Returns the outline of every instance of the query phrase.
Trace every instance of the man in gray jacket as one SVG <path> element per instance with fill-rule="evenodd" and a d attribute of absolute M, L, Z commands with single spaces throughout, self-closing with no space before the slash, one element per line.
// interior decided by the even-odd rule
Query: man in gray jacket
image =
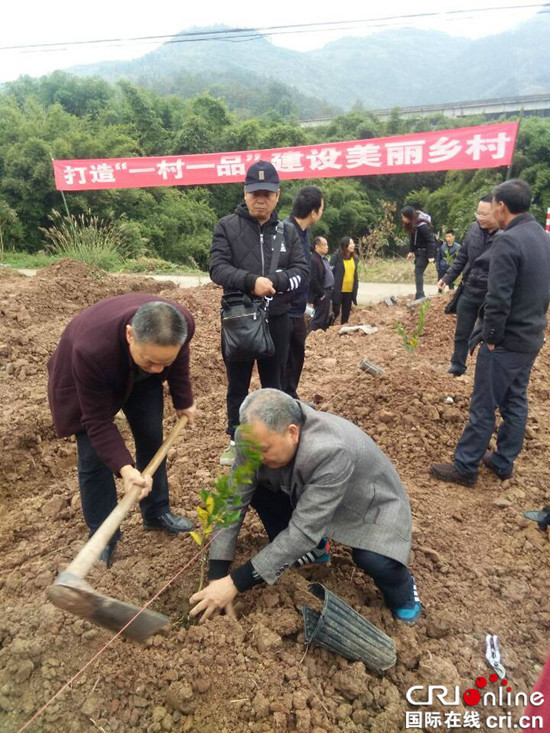
<path fill-rule="evenodd" d="M 354 563 L 374 579 L 395 619 L 414 624 L 422 613 L 413 577 L 407 568 L 411 544 L 411 515 L 409 501 L 395 468 L 387 457 L 365 433 L 349 421 L 330 413 L 318 412 L 278 390 L 262 389 L 249 395 L 242 404 L 240 412 L 241 423 L 249 426 L 250 436 L 261 451 L 262 463 L 252 482 L 239 488 L 241 514 L 239 521 L 216 536 L 210 550 L 209 585 L 190 599 L 195 606 L 190 615 L 202 614 L 203 621 L 219 609 L 233 615 L 232 602 L 236 595 L 262 582 L 274 584 L 285 570 L 311 562 L 328 560 L 328 537 L 350 547 Z M 243 520 L 249 506 L 256 508 L 271 542 L 249 561 L 229 572 Z M 244 462 L 243 452 L 238 449 L 233 471 Z"/>

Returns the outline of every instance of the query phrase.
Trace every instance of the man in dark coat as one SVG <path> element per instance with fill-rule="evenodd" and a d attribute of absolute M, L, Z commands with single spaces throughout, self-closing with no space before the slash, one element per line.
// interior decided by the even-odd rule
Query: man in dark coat
<path fill-rule="evenodd" d="M 304 557 L 311 562 L 327 562 L 328 537 L 350 547 L 354 563 L 369 575 L 382 593 L 386 604 L 396 619 L 409 624 L 416 623 L 421 616 L 421 607 L 413 578 L 407 566 L 411 547 L 411 513 L 408 497 L 393 464 L 368 435 L 351 422 L 333 414 L 317 411 L 279 391 L 264 388 L 250 394 L 242 404 L 241 417 L 249 432 L 246 437 L 256 443 L 261 453 L 262 463 L 250 482 L 239 485 L 240 520 L 217 534 L 210 547 L 209 585 L 190 599 L 197 604 L 190 615 L 203 612 L 203 620 L 217 610 L 225 608 L 231 614 L 233 597 L 261 583 L 274 584 L 287 569 L 304 564 Z M 271 541 L 244 564 L 230 571 L 242 522 L 249 506 L 255 507 Z M 240 448 L 232 471 L 244 463 L 245 455 Z"/>
<path fill-rule="evenodd" d="M 309 331 L 326 330 L 328 326 L 332 301 L 335 277 L 326 255 L 329 249 L 327 240 L 323 237 L 319 236 L 314 239 L 310 276 L 309 299 L 313 304 L 315 311 L 309 326 Z"/>
<path fill-rule="evenodd" d="M 437 240 L 438 244 L 436 251 L 436 256 L 435 261 L 438 278 L 441 280 L 454 262 L 462 246 L 456 240 L 454 230 L 447 228 L 445 235 L 445 241 Z M 454 289 L 454 283 L 449 283 L 449 290 Z M 441 292 L 441 288 L 438 290 Z"/>
<path fill-rule="evenodd" d="M 192 521 L 171 513 L 165 460 L 152 478 L 140 474 L 163 442 L 163 382 L 167 381 L 177 416 L 187 415 L 192 423 L 196 411 L 189 374 L 189 343 L 194 333 L 194 320 L 187 308 L 155 295 L 130 293 L 101 301 L 80 313 L 69 323 L 48 363 L 48 397 L 55 427 L 59 437 L 76 436 L 78 459 L 78 474 L 83 514 L 91 536 L 117 504 L 114 476 L 122 478 L 125 491 L 141 486 L 140 505 L 145 529 L 159 529 L 174 534 L 192 530 Z M 135 462 L 115 423 L 115 416 L 120 409 L 124 412 L 134 437 L 136 448 Z M 109 567 L 119 534 L 117 533 L 101 557 Z"/>
<path fill-rule="evenodd" d="M 305 311 L 308 300 L 308 294 L 309 282 L 304 277 L 298 289 L 292 291 L 289 315 L 290 331 L 290 338 L 288 359 L 284 372 L 282 390 L 294 398 L 298 398 L 297 391 L 304 363 L 306 334 Z M 316 186 L 306 186 L 299 191 L 294 200 L 291 214 L 286 221 L 294 226 L 302 244 L 305 257 L 309 268 L 311 263 L 310 240 L 309 228 L 317 223 L 323 214 L 324 206 L 322 191 Z"/>
<path fill-rule="evenodd" d="M 514 179 L 497 186 L 493 193 L 493 214 L 501 230 L 492 247 L 488 284 L 480 336 L 483 342 L 477 358 L 473 393 L 471 399 L 469 421 L 457 446 L 452 464 L 434 464 L 429 471 L 438 479 L 471 486 L 476 482 L 481 461 L 502 480 L 512 477 L 514 462 L 522 447 L 528 412 L 527 391 L 532 367 L 543 342 L 547 321 L 546 314 L 550 299 L 550 240 L 542 228 L 528 212 L 531 202 L 531 190 L 526 182 Z M 495 424 L 495 412 L 498 407 L 502 420 L 497 434 L 496 449 L 493 453 L 488 448 Z"/>
<path fill-rule="evenodd" d="M 479 310 L 485 299 L 488 279 L 490 250 L 498 230 L 498 225 L 492 213 L 492 195 L 482 196 L 478 204 L 475 222 L 471 225 L 464 242 L 453 264 L 438 282 L 438 287 L 442 288 L 453 283 L 462 272 L 463 291 L 457 303 L 454 348 L 450 366 L 447 371 L 452 375 L 458 377 L 465 373 L 467 368 L 468 342 L 476 321 Z"/>
<path fill-rule="evenodd" d="M 274 166 L 267 161 L 259 161 L 250 166 L 246 174 L 244 190 L 245 204 L 241 204 L 234 213 L 221 219 L 214 229 L 210 261 L 210 276 L 213 282 L 223 286 L 225 293 L 238 291 L 257 298 L 270 298 L 268 313 L 270 331 L 275 347 L 275 354 L 271 357 L 256 360 L 262 386 L 281 389 L 284 370 L 288 360 L 290 337 L 289 313 L 292 293 L 299 288 L 303 280 L 308 278 L 308 265 L 295 227 L 289 223 L 284 225 L 278 265 L 275 272 L 271 271 L 272 256 L 278 236 L 279 220 L 275 209 L 280 195 L 279 176 Z M 239 423 L 239 407 L 248 393 L 255 360 L 229 362 L 224 356 L 228 380 L 227 407 L 229 445 L 220 458 L 221 465 L 232 465 L 236 452 L 234 435 Z"/>

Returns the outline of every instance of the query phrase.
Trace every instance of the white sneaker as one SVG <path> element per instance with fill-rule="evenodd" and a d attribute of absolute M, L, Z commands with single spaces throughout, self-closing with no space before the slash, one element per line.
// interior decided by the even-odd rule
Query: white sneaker
<path fill-rule="evenodd" d="M 236 457 L 236 445 L 234 440 L 230 440 L 229 445 L 221 455 L 220 458 L 220 465 L 225 466 L 232 466 L 234 461 Z"/>

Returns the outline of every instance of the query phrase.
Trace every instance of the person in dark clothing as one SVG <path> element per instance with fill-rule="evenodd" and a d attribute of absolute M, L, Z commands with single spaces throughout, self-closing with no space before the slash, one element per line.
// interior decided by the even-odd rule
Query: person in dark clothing
<path fill-rule="evenodd" d="M 492 195 L 481 197 L 477 207 L 476 220 L 471 226 L 465 238 L 464 243 L 453 264 L 437 284 L 441 289 L 453 283 L 461 272 L 464 286 L 457 304 L 454 349 L 450 366 L 447 371 L 452 375 L 458 377 L 465 373 L 467 368 L 468 342 L 478 316 L 479 310 L 485 299 L 487 288 L 491 248 L 498 230 L 498 225 L 492 213 Z"/>
<path fill-rule="evenodd" d="M 323 237 L 320 236 L 315 238 L 313 242 L 314 250 L 312 257 L 310 273 L 310 278 L 309 299 L 313 304 L 315 311 L 309 325 L 309 332 L 321 329 L 326 330 L 328 326 L 335 278 L 331 267 L 326 256 L 328 252 L 328 241 Z"/>
<path fill-rule="evenodd" d="M 308 297 L 309 282 L 305 277 L 299 287 L 292 292 L 291 302 L 289 314 L 290 322 L 290 339 L 288 360 L 285 368 L 282 387 L 284 392 L 297 399 L 297 390 L 303 367 L 305 354 L 306 327 L 305 313 Z M 324 204 L 321 190 L 316 186 L 306 186 L 299 191 L 293 203 L 293 208 L 290 216 L 286 221 L 290 222 L 295 228 L 301 241 L 305 257 L 309 268 L 311 263 L 311 248 L 309 232 L 309 227 L 317 223 L 323 214 Z"/>
<path fill-rule="evenodd" d="M 436 256 L 435 260 L 436 268 L 439 280 L 441 280 L 454 262 L 462 246 L 455 240 L 455 235 L 453 229 L 448 229 L 445 234 L 445 242 L 440 241 L 436 251 Z M 449 283 L 449 290 L 454 289 L 454 283 Z M 438 292 L 442 292 L 441 286 Z"/>
<path fill-rule="evenodd" d="M 341 308 L 341 324 L 343 325 L 348 322 L 353 302 L 357 306 L 358 278 L 358 256 L 355 251 L 355 243 L 351 237 L 346 236 L 341 239 L 339 249 L 331 256 L 330 263 L 334 274 L 333 297 L 333 308 L 334 322 L 339 318 Z"/>
<path fill-rule="evenodd" d="M 209 270 L 212 281 L 223 287 L 225 293 L 238 291 L 257 298 L 270 298 L 268 310 L 269 326 L 276 353 L 271 357 L 256 360 L 262 387 L 281 389 L 284 370 L 288 360 L 290 336 L 289 314 L 292 292 L 298 289 L 303 280 L 308 278 L 308 266 L 296 227 L 289 223 L 284 225 L 284 240 L 281 245 L 277 271 L 271 272 L 273 246 L 277 239 L 278 216 L 275 210 L 280 194 L 279 176 L 275 167 L 267 161 L 258 161 L 250 166 L 246 174 L 244 192 L 245 203 L 238 206 L 234 213 L 221 219 L 214 228 Z M 228 380 L 227 407 L 229 445 L 220 458 L 221 465 L 232 465 L 236 452 L 234 435 L 239 423 L 239 408 L 248 393 L 255 360 L 229 362 L 224 356 Z"/>
<path fill-rule="evenodd" d="M 426 297 L 424 291 L 424 273 L 429 262 L 434 263 L 436 247 L 434 233 L 431 224 L 431 216 L 411 206 L 406 206 L 400 211 L 404 230 L 409 234 L 409 252 L 406 259 L 414 259 L 415 269 L 415 285 L 416 289 L 415 300 Z"/>
<path fill-rule="evenodd" d="M 401 220 L 403 224 L 403 228 L 409 235 L 409 252 L 407 256 L 408 261 L 414 259 L 414 278 L 416 287 L 415 300 L 419 300 L 426 297 L 424 290 L 424 273 L 429 262 L 434 262 L 436 249 L 435 238 L 432 227 L 432 220 L 430 216 L 412 206 L 405 206 L 401 211 Z"/>
<path fill-rule="evenodd" d="M 78 461 L 78 476 L 83 514 L 91 536 L 118 504 L 113 474 L 122 478 L 125 492 L 141 486 L 140 505 L 145 529 L 163 529 L 173 534 L 192 530 L 193 522 L 170 512 L 166 462 L 161 463 L 152 480 L 141 473 L 163 442 L 163 381 L 167 381 L 177 416 L 187 415 L 192 423 L 196 412 L 189 374 L 189 344 L 195 329 L 193 317 L 185 307 L 155 295 L 132 293 L 100 301 L 76 316 L 66 328 L 55 351 L 48 362 L 48 397 L 56 431 L 61 438 L 76 434 Z M 136 461 L 132 457 L 114 421 L 118 410 L 124 411 L 135 441 Z M 117 531 L 100 558 L 109 566 L 120 535 Z"/>
<path fill-rule="evenodd" d="M 528 212 L 531 202 L 531 189 L 526 182 L 514 179 L 497 186 L 493 193 L 493 214 L 502 231 L 498 234 L 492 248 L 488 285 L 480 331 L 481 348 L 477 359 L 473 393 L 471 399 L 469 420 L 455 451 L 453 464 L 433 464 L 430 471 L 437 479 L 472 486 L 476 481 L 481 462 L 502 480 L 512 477 L 514 462 L 522 447 L 528 412 L 527 389 L 533 364 L 543 343 L 550 297 L 550 241 L 542 228 Z M 488 448 L 495 423 L 495 412 L 498 407 L 502 420 L 497 434 L 496 449 L 493 453 Z"/>

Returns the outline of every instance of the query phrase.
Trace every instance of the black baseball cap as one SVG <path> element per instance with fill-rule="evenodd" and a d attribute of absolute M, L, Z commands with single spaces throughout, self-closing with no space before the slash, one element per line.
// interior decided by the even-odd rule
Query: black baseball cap
<path fill-rule="evenodd" d="M 278 173 L 275 167 L 269 162 L 260 160 L 250 166 L 246 173 L 245 182 L 245 191 L 249 193 L 262 190 L 272 192 L 278 192 L 280 181 Z"/>

